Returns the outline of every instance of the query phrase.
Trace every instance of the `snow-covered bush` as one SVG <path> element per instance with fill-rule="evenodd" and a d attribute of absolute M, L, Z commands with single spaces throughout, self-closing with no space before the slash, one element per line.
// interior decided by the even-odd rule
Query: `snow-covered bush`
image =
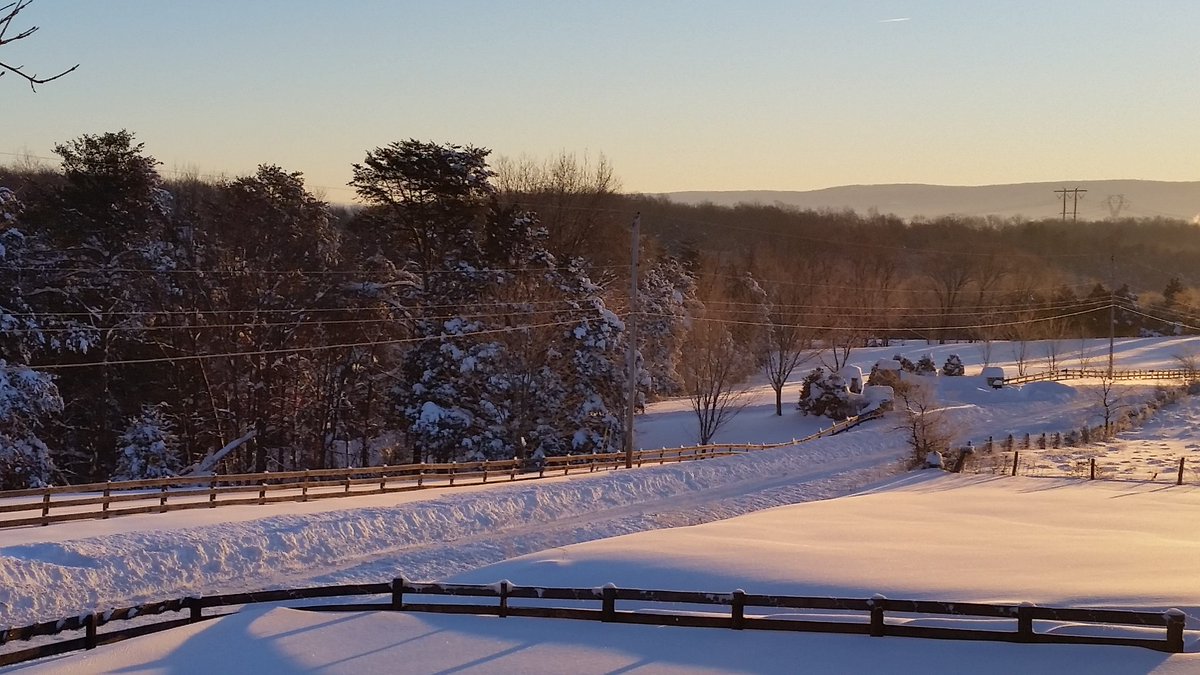
<path fill-rule="evenodd" d="M 12 190 L 6 187 L 0 186 L 0 228 L 15 224 L 23 208 L 23 205 Z"/>
<path fill-rule="evenodd" d="M 143 406 L 141 413 L 130 419 L 129 424 L 119 440 L 116 468 L 112 480 L 137 480 L 170 477 L 178 474 L 181 463 L 178 456 L 177 441 L 171 420 L 165 410 L 165 404 Z"/>
<path fill-rule="evenodd" d="M 915 365 L 913 372 L 918 375 L 927 376 L 936 375 L 938 371 L 937 367 L 930 354 L 924 354 Z"/>
<path fill-rule="evenodd" d="M 942 375 L 947 376 L 963 376 L 965 373 L 965 368 L 958 354 L 950 354 L 942 368 Z"/>
<path fill-rule="evenodd" d="M 899 363 L 902 371 L 911 373 L 916 371 L 916 365 L 909 359 L 899 354 L 893 355 L 893 360 Z"/>
<path fill-rule="evenodd" d="M 798 408 L 804 415 L 823 416 L 836 420 L 842 420 L 857 413 L 861 397 L 852 395 L 840 374 L 828 372 L 819 367 L 812 371 L 804 378 Z"/>
<path fill-rule="evenodd" d="M 896 387 L 901 381 L 901 367 L 898 361 L 885 359 L 877 362 L 872 368 L 868 377 L 867 386 L 883 386 Z"/>
<path fill-rule="evenodd" d="M 50 375 L 21 366 L 12 366 L 0 358 L 0 489 L 17 489 L 42 486 L 50 483 L 54 467 L 48 448 L 35 434 L 43 418 L 61 411 L 63 403 Z"/>

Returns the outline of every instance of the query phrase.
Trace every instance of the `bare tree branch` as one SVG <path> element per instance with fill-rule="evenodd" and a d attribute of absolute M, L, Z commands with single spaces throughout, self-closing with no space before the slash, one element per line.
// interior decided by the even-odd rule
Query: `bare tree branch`
<path fill-rule="evenodd" d="M 16 0 L 0 8 L 0 47 L 21 40 L 30 36 L 38 30 L 39 26 L 32 26 L 15 34 L 12 38 L 5 38 L 14 20 L 20 12 L 31 4 L 33 0 Z M 15 66 L 0 60 L 0 77 L 9 72 L 14 73 L 28 82 L 32 90 L 36 92 L 36 85 L 47 83 L 60 78 L 78 69 L 79 63 L 51 77 L 40 77 L 35 73 L 25 73 L 23 65 Z"/>

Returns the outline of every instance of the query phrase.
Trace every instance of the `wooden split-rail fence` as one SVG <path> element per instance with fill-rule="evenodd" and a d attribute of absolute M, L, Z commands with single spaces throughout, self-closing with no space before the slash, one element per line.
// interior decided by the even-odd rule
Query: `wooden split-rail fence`
<path fill-rule="evenodd" d="M 0 529 L 27 526 L 43 526 L 63 522 L 236 505 L 256 505 L 382 494 L 425 489 L 460 487 L 498 482 L 525 480 L 617 469 L 625 466 L 626 453 L 597 453 L 529 459 L 410 464 L 406 465 L 181 477 L 57 486 L 0 492 Z M 873 412 L 840 422 L 804 438 L 770 444 L 718 444 L 633 452 L 633 466 L 656 465 L 714 458 L 799 444 L 843 432 L 879 415 Z"/>
<path fill-rule="evenodd" d="M 644 625 L 855 634 L 859 635 L 1029 643 L 1133 646 L 1174 653 L 1184 652 L 1185 613 L 1175 608 L 1161 612 L 1036 606 L 1032 603 L 994 604 L 889 599 L 879 594 L 870 598 L 844 598 L 751 594 L 743 591 L 707 592 L 618 588 L 611 584 L 598 588 L 574 588 L 519 586 L 506 581 L 485 585 L 414 582 L 399 577 L 388 583 L 342 585 L 184 598 L 74 616 L 0 631 L 0 644 L 82 630 L 84 636 L 0 654 L 0 666 L 102 645 L 223 616 L 229 613 L 205 614 L 205 610 L 250 604 L 352 596 L 387 596 L 383 602 L 291 606 L 300 609 L 331 612 L 399 611 L 584 620 Z M 102 634 L 98 629 L 112 622 L 184 610 L 189 616 Z M 970 619 L 956 628 L 944 619 Z M 677 606 L 715 608 L 701 611 L 681 609 Z M 1105 631 L 1088 630 L 1093 625 L 1104 625 Z M 788 610 L 784 615 L 771 615 L 777 609 Z M 471 602 L 490 598 L 488 603 Z"/>
<path fill-rule="evenodd" d="M 1004 384 L 1013 385 L 1047 381 L 1059 381 L 1077 379 L 1149 380 L 1194 380 L 1200 375 L 1197 371 L 1188 369 L 1152 369 L 1114 370 L 1110 376 L 1106 369 L 1061 368 L 1028 375 L 1022 375 L 1004 379 Z"/>

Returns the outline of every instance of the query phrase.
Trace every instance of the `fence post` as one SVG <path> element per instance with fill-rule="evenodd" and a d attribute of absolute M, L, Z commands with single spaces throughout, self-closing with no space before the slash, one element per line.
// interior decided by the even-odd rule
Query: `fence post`
<path fill-rule="evenodd" d="M 885 635 L 884 611 L 884 605 L 886 601 L 886 597 L 880 594 L 876 594 L 867 602 L 870 606 L 870 635 L 873 637 L 881 637 Z"/>
<path fill-rule="evenodd" d="M 1031 436 L 1029 433 L 1025 433 L 1023 445 L 1025 449 L 1031 449 Z"/>
<path fill-rule="evenodd" d="M 1094 457 L 1091 457 L 1089 464 L 1089 480 L 1095 480 L 1096 470 L 1096 461 Z"/>
<path fill-rule="evenodd" d="M 992 436 L 989 436 L 986 443 L 986 453 L 990 453 L 994 451 L 994 441 Z"/>
<path fill-rule="evenodd" d="M 261 505 L 265 504 L 266 492 L 266 477 L 264 471 L 264 475 L 259 485 L 260 489 L 258 495 L 258 504 Z"/>
<path fill-rule="evenodd" d="M 502 618 L 507 617 L 508 613 L 508 596 L 510 589 L 512 583 L 507 580 L 502 580 L 499 582 L 500 592 L 500 601 L 498 613 L 498 616 Z"/>
<path fill-rule="evenodd" d="M 1013 461 L 1011 471 L 1011 476 L 1016 476 L 1018 467 L 1019 457 L 1019 451 L 1014 451 L 1013 456 Z"/>
<path fill-rule="evenodd" d="M 405 580 L 404 577 L 397 577 L 392 579 L 391 588 L 391 610 L 403 610 L 403 589 Z"/>
<path fill-rule="evenodd" d="M 168 497 L 168 485 L 162 485 L 160 493 L 160 513 L 164 513 L 168 510 L 166 508 Z"/>
<path fill-rule="evenodd" d="M 418 466 L 417 481 L 417 488 L 419 489 L 423 487 L 423 481 L 425 470 L 425 465 L 423 462 Z"/>
<path fill-rule="evenodd" d="M 1019 605 L 1017 609 L 1017 616 L 1018 626 L 1017 630 L 1019 642 L 1034 642 L 1033 621 L 1033 613 L 1034 605 L 1025 601 Z"/>
<path fill-rule="evenodd" d="M 1184 612 L 1173 607 L 1165 612 L 1167 620 L 1167 636 L 1166 645 L 1167 651 L 1174 653 L 1182 653 L 1184 650 L 1184 629 L 1186 616 Z"/>
<path fill-rule="evenodd" d="M 737 589 L 732 593 L 731 614 L 731 628 L 735 630 L 742 630 L 744 626 L 745 591 L 741 589 Z"/>
<path fill-rule="evenodd" d="M 215 475 L 210 479 L 209 492 L 209 508 L 216 508 L 216 499 L 217 495 L 216 490 L 218 480 Z"/>
<path fill-rule="evenodd" d="M 308 502 L 308 494 L 310 478 L 310 469 L 305 469 L 302 481 L 302 487 L 301 502 Z"/>
<path fill-rule="evenodd" d="M 102 519 L 108 519 L 109 515 L 108 512 L 110 507 L 111 489 L 111 481 L 106 481 L 103 493 L 102 514 Z"/>
<path fill-rule="evenodd" d="M 90 650 L 96 648 L 97 644 L 97 630 L 99 623 L 99 616 L 94 612 L 89 614 L 85 618 L 85 650 Z"/>
<path fill-rule="evenodd" d="M 48 487 L 43 495 L 42 506 L 42 526 L 47 526 L 49 523 L 49 518 L 50 502 L 51 496 Z"/>
<path fill-rule="evenodd" d="M 385 494 L 386 490 L 386 486 L 388 477 L 387 472 L 387 465 L 385 464 L 381 470 L 380 481 L 380 492 Z"/>
<path fill-rule="evenodd" d="M 484 461 L 482 465 L 482 482 L 487 484 L 488 475 L 489 461 Z"/>
<path fill-rule="evenodd" d="M 202 618 L 202 613 L 203 605 L 200 597 L 191 596 L 185 599 L 185 602 L 189 609 L 189 621 L 193 623 L 200 621 Z"/>
<path fill-rule="evenodd" d="M 510 481 L 515 480 L 516 475 L 519 461 L 517 457 L 514 457 L 512 461 L 513 462 L 512 467 L 510 471 Z"/>
<path fill-rule="evenodd" d="M 449 485 L 454 487 L 454 483 L 455 477 L 454 470 L 456 465 L 456 461 L 452 461 L 449 470 Z"/>
<path fill-rule="evenodd" d="M 349 494 L 351 490 L 352 473 L 351 473 L 349 468 L 347 468 L 347 472 L 345 476 L 344 483 L 344 494 Z"/>
<path fill-rule="evenodd" d="M 601 621 L 606 622 L 611 622 L 615 620 L 615 605 L 617 588 L 613 583 L 608 583 L 602 589 L 602 604 Z"/>

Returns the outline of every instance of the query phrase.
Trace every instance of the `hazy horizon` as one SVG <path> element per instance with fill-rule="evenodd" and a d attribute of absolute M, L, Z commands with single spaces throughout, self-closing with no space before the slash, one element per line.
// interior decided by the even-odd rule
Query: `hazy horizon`
<path fill-rule="evenodd" d="M 486 3 L 348 2 L 337 5 L 304 1 L 164 3 L 147 0 L 33 0 L 13 28 L 41 27 L 34 36 L 0 48 L 0 58 L 45 76 L 80 62 L 79 70 L 32 93 L 17 76 L 0 78 L 0 98 L 7 122 L 0 158 L 52 155 L 53 145 L 86 134 L 129 128 L 168 172 L 244 175 L 265 162 L 304 172 L 309 184 L 339 203 L 351 201 L 350 166 L 372 148 L 408 137 L 489 147 L 498 156 L 543 158 L 561 152 L 607 156 L 628 192 L 821 189 L 849 185 L 911 184 L 977 186 L 1056 181 L 1068 175 L 1183 182 L 1200 180 L 1192 149 L 1200 144 L 1200 130 L 1190 117 L 1200 104 L 1194 80 L 1193 28 L 1200 20 L 1200 4 L 1178 0 L 1157 3 L 1154 11 L 1114 0 L 1046 3 L 1019 1 L 991 7 L 931 0 L 837 3 L 762 1 L 735 7 L 718 2 L 584 5 L 542 2 Z"/>

